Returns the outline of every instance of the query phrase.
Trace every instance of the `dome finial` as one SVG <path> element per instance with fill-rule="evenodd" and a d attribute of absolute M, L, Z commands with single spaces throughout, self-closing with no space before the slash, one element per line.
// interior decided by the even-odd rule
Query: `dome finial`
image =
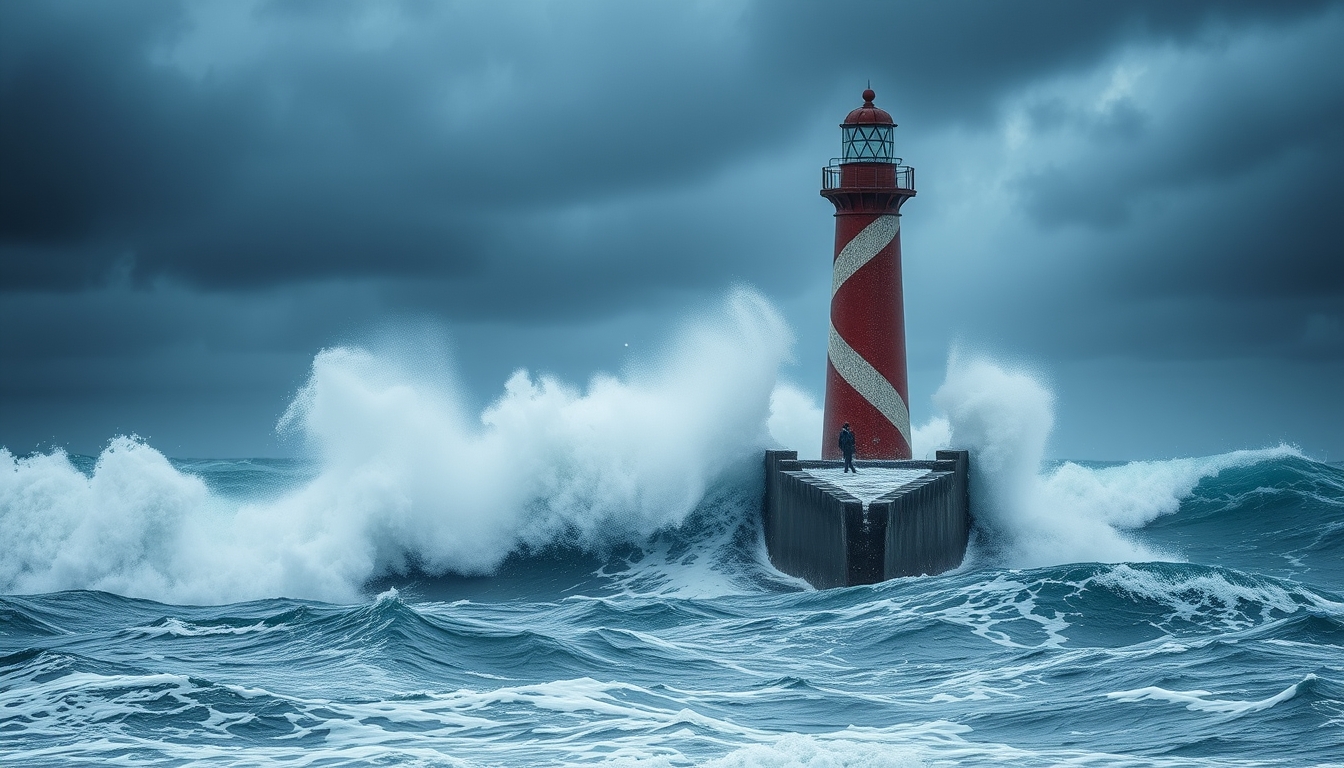
<path fill-rule="evenodd" d="M 873 101 L 875 97 L 875 92 L 869 87 L 862 93 L 862 97 L 864 100 L 864 107 L 873 107 Z"/>

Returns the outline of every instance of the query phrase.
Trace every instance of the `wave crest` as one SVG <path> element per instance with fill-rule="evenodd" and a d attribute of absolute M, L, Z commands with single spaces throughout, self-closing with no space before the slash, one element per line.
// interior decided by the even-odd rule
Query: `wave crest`
<path fill-rule="evenodd" d="M 977 529 L 972 554 L 981 564 L 1031 568 L 1075 562 L 1180 561 L 1180 555 L 1140 543 L 1130 534 L 1161 516 L 1176 512 L 1200 481 L 1229 469 L 1302 454 L 1290 446 L 1239 451 L 1203 458 L 1132 462 L 1115 467 L 1091 468 L 1070 462 L 1045 470 L 1045 450 L 1054 422 L 1054 395 L 1038 376 L 1025 369 L 1006 367 L 986 359 L 951 354 L 944 382 L 932 399 L 944 414 L 915 432 L 944 442 L 920 447 L 930 453 L 941 446 L 970 449 L 972 464 L 972 505 Z"/>
<path fill-rule="evenodd" d="M 791 352 L 792 336 L 780 316 L 760 294 L 739 288 L 717 309 L 680 328 L 662 355 L 618 376 L 596 375 L 584 390 L 520 370 L 508 380 L 500 397 L 475 417 L 458 391 L 437 378 L 418 375 L 369 350 L 347 347 L 324 350 L 314 360 L 311 376 L 282 418 L 282 426 L 301 433 L 319 459 L 321 472 L 301 488 L 277 499 L 242 503 L 211 495 L 199 478 L 176 471 L 163 455 L 135 438 L 115 438 L 86 478 L 62 452 L 19 459 L 0 448 L 0 592 L 35 592 L 90 588 L 177 601 L 229 601 L 282 594 L 340 601 L 358 600 L 360 587 L 376 575 L 415 568 L 432 573 L 488 574 L 513 551 L 561 542 L 595 550 L 621 542 L 640 542 L 657 531 L 682 524 L 714 482 L 747 466 L 771 440 L 766 424 L 778 368 Z"/>

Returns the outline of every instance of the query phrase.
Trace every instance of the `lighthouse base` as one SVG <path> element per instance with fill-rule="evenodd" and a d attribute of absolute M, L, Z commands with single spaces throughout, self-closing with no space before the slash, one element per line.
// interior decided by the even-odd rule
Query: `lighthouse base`
<path fill-rule="evenodd" d="M 971 523 L 969 499 L 969 453 L 965 451 L 937 451 L 937 460 L 856 461 L 857 474 L 842 474 L 842 461 L 798 461 L 796 451 L 770 450 L 765 455 L 764 533 L 771 563 L 782 572 L 802 578 L 818 589 L 874 583 L 901 576 L 934 575 L 959 567 L 965 555 Z"/>

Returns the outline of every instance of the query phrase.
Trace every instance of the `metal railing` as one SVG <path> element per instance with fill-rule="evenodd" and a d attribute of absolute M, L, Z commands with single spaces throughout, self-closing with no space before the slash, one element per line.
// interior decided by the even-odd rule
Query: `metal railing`
<path fill-rule="evenodd" d="M 838 159 L 832 159 L 832 164 L 823 168 L 822 190 L 854 188 L 894 189 L 915 190 L 914 167 L 887 163 L 838 162 Z"/>
<path fill-rule="evenodd" d="M 827 165 L 832 166 L 855 163 L 882 163 L 891 164 L 899 166 L 904 162 L 902 157 L 890 157 L 886 159 L 866 158 L 832 157 Z"/>

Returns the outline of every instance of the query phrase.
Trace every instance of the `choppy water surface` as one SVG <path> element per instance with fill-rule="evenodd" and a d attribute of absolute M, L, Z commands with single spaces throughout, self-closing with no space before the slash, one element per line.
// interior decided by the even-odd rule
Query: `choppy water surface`
<path fill-rule="evenodd" d="M 975 529 L 968 561 L 957 573 L 817 592 L 769 567 L 760 534 L 763 447 L 814 444 L 822 412 L 777 376 L 789 353 L 788 330 L 766 299 L 745 289 L 678 332 L 661 356 L 617 376 L 595 375 L 584 389 L 518 371 L 488 408 L 475 413 L 441 375 L 359 348 L 324 349 L 280 425 L 307 443 L 307 461 L 172 461 L 137 438 L 114 438 L 98 457 L 0 452 L 0 766 L 350 765 L 519 766 L 607 763 L 664 766 L 1108 765 L 1113 766 L 1344 765 L 1344 471 L 1284 447 L 1164 461 L 1102 464 L 1043 462 L 1053 418 L 1052 394 L 1034 377 L 981 359 L 954 358 L 932 403 L 944 415 L 913 431 L 917 449 L 968 448 Z"/>
<path fill-rule="evenodd" d="M 1344 470 L 1278 451 L 1205 465 L 1175 511 L 1123 532 L 1137 546 L 1174 554 L 1185 562 L 1064 563 L 1020 570 L 980 560 L 956 574 L 829 591 L 807 590 L 763 564 L 750 480 L 715 491 L 684 525 L 645 542 L 596 555 L 558 547 L 510 558 L 494 576 L 434 578 L 392 575 L 366 585 L 370 596 L 353 605 L 278 598 L 208 606 L 175 605 L 91 590 L 0 597 L 0 765 L 242 765 L 550 765 L 607 762 L 655 765 L 808 766 L 959 765 L 1323 765 L 1344 763 Z M 310 481 L 314 471 L 302 462 L 176 462 L 220 498 L 257 498 Z M 1171 487 L 1172 463 L 1056 467 L 1045 480 L 1073 471 L 1115 491 L 1147 496 Z"/>

